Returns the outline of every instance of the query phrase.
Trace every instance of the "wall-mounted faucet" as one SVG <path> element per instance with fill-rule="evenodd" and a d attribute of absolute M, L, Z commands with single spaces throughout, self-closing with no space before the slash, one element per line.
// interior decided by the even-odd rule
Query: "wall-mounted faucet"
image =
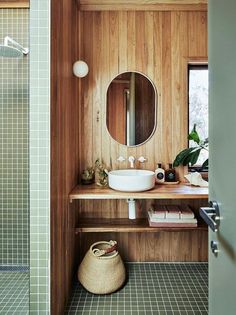
<path fill-rule="evenodd" d="M 131 168 L 134 168 L 134 165 L 136 160 L 134 156 L 129 156 L 128 159 Z M 143 156 L 142 156 L 137 159 L 140 163 L 143 163 L 148 160 Z M 126 160 L 123 156 L 119 156 L 117 159 L 117 161 L 122 162 L 124 162 Z"/>
<path fill-rule="evenodd" d="M 126 160 L 123 156 L 119 156 L 117 159 L 117 161 L 122 162 L 124 162 Z"/>
<path fill-rule="evenodd" d="M 144 157 L 142 156 L 138 158 L 138 161 L 141 163 L 143 163 L 148 160 Z"/>
<path fill-rule="evenodd" d="M 135 157 L 134 156 L 130 156 L 129 155 L 128 160 L 130 163 L 130 167 L 133 168 L 134 168 Z"/>

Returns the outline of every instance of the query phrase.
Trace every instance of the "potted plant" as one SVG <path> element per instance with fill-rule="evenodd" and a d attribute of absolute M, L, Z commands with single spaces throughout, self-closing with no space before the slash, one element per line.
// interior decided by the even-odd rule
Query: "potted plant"
<path fill-rule="evenodd" d="M 100 161 L 100 159 L 97 159 L 95 162 L 95 167 L 98 177 L 98 181 L 95 183 L 99 186 L 101 186 L 106 187 L 108 184 L 108 171 L 103 162 L 104 161 Z"/>
<path fill-rule="evenodd" d="M 173 166 L 176 167 L 180 165 L 186 166 L 187 165 L 191 165 L 191 166 L 195 165 L 198 159 L 199 155 L 202 150 L 207 150 L 208 152 L 208 138 L 201 140 L 198 133 L 196 129 L 196 124 L 194 124 L 193 128 L 189 135 L 188 136 L 188 140 L 193 140 L 194 142 L 194 146 L 185 149 L 180 152 L 176 157 L 173 163 Z M 208 157 L 204 162 L 201 167 L 203 169 L 207 167 L 208 167 Z"/>
<path fill-rule="evenodd" d="M 83 171 L 81 175 L 81 184 L 86 185 L 93 184 L 95 181 L 95 171 L 94 167 L 88 167 L 84 170 Z"/>

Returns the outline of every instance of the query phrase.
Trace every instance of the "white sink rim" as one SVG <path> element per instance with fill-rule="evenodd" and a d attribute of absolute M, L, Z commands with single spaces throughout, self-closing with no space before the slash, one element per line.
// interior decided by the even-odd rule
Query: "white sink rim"
<path fill-rule="evenodd" d="M 123 169 L 121 170 L 113 170 L 109 172 L 109 174 L 117 176 L 122 176 L 120 177 L 127 176 L 146 176 L 155 175 L 155 173 L 153 171 L 140 169 Z"/>
<path fill-rule="evenodd" d="M 155 185 L 155 174 L 153 171 L 136 169 L 126 169 L 122 170 L 116 170 L 110 171 L 108 175 L 109 187 L 115 190 L 127 192 L 139 192 L 146 191 L 152 189 Z"/>

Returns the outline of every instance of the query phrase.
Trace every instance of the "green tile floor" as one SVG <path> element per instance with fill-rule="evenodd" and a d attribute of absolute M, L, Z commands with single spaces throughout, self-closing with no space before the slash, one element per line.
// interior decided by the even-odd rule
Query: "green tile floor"
<path fill-rule="evenodd" d="M 10 315 L 14 314 L 19 315 L 25 315 L 29 314 L 29 273 L 20 271 L 4 271 L 0 270 L 0 315 Z"/>
<path fill-rule="evenodd" d="M 110 295 L 95 295 L 88 293 L 77 281 L 74 285 L 71 299 L 66 309 L 65 314 L 93 315 L 132 315 L 207 315 L 208 297 L 208 263 L 130 263 L 126 265 L 128 273 L 128 280 L 125 286 L 119 291 Z"/>

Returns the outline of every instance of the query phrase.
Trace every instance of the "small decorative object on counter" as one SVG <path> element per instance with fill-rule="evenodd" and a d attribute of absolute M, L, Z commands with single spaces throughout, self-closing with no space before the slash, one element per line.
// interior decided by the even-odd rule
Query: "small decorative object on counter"
<path fill-rule="evenodd" d="M 95 167 L 98 179 L 97 179 L 96 183 L 98 186 L 102 186 L 104 187 L 108 186 L 108 171 L 103 162 L 98 159 L 95 162 Z"/>
<path fill-rule="evenodd" d="M 158 163 L 157 165 L 157 169 L 155 171 L 155 179 L 156 183 L 160 183 L 158 184 L 164 183 L 165 179 L 165 171 L 162 167 L 161 163 Z"/>
<path fill-rule="evenodd" d="M 208 182 L 203 179 L 201 174 L 197 172 L 193 172 L 193 173 L 188 174 L 184 176 L 190 183 L 191 185 L 203 187 L 208 187 Z"/>
<path fill-rule="evenodd" d="M 93 167 L 88 167 L 84 170 L 83 171 L 81 175 L 81 184 L 86 185 L 92 184 L 95 183 L 95 171 Z"/>
<path fill-rule="evenodd" d="M 173 168 L 171 163 L 169 163 L 169 169 L 165 170 L 165 181 L 168 182 L 176 182 L 176 173 L 174 168 Z"/>
<path fill-rule="evenodd" d="M 97 294 L 108 294 L 116 291 L 124 284 L 126 277 L 126 273 L 124 264 L 117 250 L 117 241 L 101 241 L 93 244 L 88 251 L 85 256 L 79 267 L 78 272 L 78 278 L 80 282 L 86 290 L 92 293 Z"/>

